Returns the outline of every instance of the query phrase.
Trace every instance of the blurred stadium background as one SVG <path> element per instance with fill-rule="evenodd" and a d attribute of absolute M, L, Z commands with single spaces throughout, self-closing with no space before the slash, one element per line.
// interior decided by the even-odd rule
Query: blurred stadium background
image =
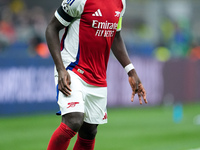
<path fill-rule="evenodd" d="M 130 150 L 134 149 L 141 150 L 185 150 L 200 149 L 200 75 L 200 8 L 200 0 L 127 0 L 127 7 L 123 22 L 122 34 L 129 54 L 144 85 L 147 91 L 147 96 L 149 103 L 147 106 L 139 106 L 139 102 L 135 99 L 134 103 L 130 103 L 130 98 L 131 90 L 127 81 L 127 76 L 124 70 L 111 54 L 107 73 L 108 77 L 108 105 L 110 113 L 110 120 L 108 124 L 100 128 L 96 149 L 102 150 L 107 149 L 112 150 L 117 149 Z M 45 149 L 49 139 L 53 131 L 60 122 L 60 118 L 53 115 L 58 109 L 56 102 L 56 92 L 54 86 L 53 69 L 53 62 L 47 48 L 44 35 L 45 29 L 53 14 L 56 8 L 60 6 L 61 0 L 54 1 L 28 0 L 0 0 L 0 150 L 15 149 L 19 150 L 28 149 L 35 149 L 39 150 Z M 107 135 L 108 129 L 113 131 L 111 136 Z M 106 144 L 109 140 L 113 140 L 110 147 Z M 121 138 L 115 134 L 120 130 Z M 126 130 L 125 134 L 122 129 Z"/>

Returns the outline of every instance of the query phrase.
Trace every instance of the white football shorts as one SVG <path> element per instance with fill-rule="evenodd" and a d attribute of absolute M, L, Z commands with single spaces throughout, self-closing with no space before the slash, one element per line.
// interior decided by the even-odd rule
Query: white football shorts
<path fill-rule="evenodd" d="M 70 96 L 65 96 L 62 92 L 57 90 L 58 94 L 57 97 L 58 101 L 57 102 L 60 108 L 61 114 L 62 115 L 64 115 L 68 113 L 76 112 L 80 112 L 84 113 L 84 121 L 91 124 L 102 124 L 107 123 L 107 108 L 106 110 L 107 102 L 107 87 L 99 87 L 88 84 L 84 81 L 76 74 L 72 71 L 68 69 L 68 73 L 70 74 L 71 79 L 71 83 L 70 87 L 72 91 Z M 55 74 L 55 80 L 56 86 L 58 83 L 58 77 L 56 72 Z"/>

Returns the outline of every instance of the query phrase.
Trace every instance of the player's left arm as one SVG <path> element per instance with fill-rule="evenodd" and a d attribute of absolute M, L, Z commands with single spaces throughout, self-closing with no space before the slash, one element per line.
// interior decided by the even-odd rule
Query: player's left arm
<path fill-rule="evenodd" d="M 121 36 L 120 31 L 117 31 L 111 48 L 113 53 L 117 59 L 124 68 L 128 65 L 132 63 L 131 62 L 126 49 L 125 45 Z M 131 101 L 133 102 L 135 94 L 138 94 L 140 104 L 142 104 L 142 97 L 145 103 L 147 103 L 146 94 L 146 92 L 137 74 L 135 69 L 131 69 L 128 73 L 128 78 L 130 85 L 132 89 L 132 94 Z"/>

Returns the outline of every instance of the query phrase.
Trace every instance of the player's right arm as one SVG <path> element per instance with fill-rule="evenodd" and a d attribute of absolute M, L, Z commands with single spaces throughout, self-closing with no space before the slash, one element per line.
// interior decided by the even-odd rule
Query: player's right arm
<path fill-rule="evenodd" d="M 48 25 L 46 31 L 46 38 L 49 49 L 50 52 L 55 63 L 58 74 L 58 88 L 61 92 L 67 96 L 70 95 L 71 90 L 70 87 L 70 76 L 66 70 L 66 69 L 63 63 L 61 55 L 60 46 L 59 31 L 66 27 L 70 25 L 72 21 L 80 16 L 83 10 L 83 5 L 80 5 L 85 1 L 81 0 L 63 0 L 62 4 L 61 5 L 56 11 L 52 19 Z"/>
<path fill-rule="evenodd" d="M 82 0 L 63 0 L 62 4 L 61 5 L 56 11 L 51 21 L 48 25 L 46 31 L 46 38 L 49 49 L 50 52 L 55 63 L 58 74 L 58 89 L 62 92 L 67 96 L 70 95 L 71 90 L 69 84 L 70 86 L 70 76 L 66 70 L 62 60 L 60 49 L 60 42 L 59 35 L 59 31 L 66 27 L 70 25 L 72 21 L 73 20 L 79 17 L 83 11 L 84 1 Z"/>
<path fill-rule="evenodd" d="M 69 84 L 70 86 L 70 77 L 67 71 L 66 70 L 61 57 L 60 45 L 59 32 L 61 30 L 65 27 L 63 24 L 62 25 L 54 15 L 52 19 L 46 29 L 46 39 L 48 46 L 50 52 L 56 66 L 56 67 L 58 74 L 58 88 L 61 92 L 67 96 L 71 94 L 70 93 L 71 90 Z"/>
<path fill-rule="evenodd" d="M 113 41 L 112 48 L 111 48 L 113 53 L 117 59 L 124 68 L 130 64 L 131 64 L 130 58 L 129 57 L 123 40 L 121 36 L 120 31 L 118 31 L 115 36 L 115 37 Z M 133 68 L 127 72 L 128 76 L 128 78 L 130 85 L 132 89 L 132 93 L 131 100 L 133 102 L 135 94 L 137 94 L 138 95 L 140 104 L 142 104 L 142 98 L 143 98 L 145 103 L 147 103 L 146 94 L 146 92 L 137 74 L 135 69 Z"/>

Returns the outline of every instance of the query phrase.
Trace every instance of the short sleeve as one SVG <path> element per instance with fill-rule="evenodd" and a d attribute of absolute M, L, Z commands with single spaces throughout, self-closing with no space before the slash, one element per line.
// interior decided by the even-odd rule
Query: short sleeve
<path fill-rule="evenodd" d="M 122 25 L 122 18 L 125 12 L 126 6 L 126 1 L 124 0 L 122 0 L 123 8 L 120 14 L 120 17 L 118 22 L 117 31 L 121 31 Z"/>
<path fill-rule="evenodd" d="M 122 27 L 122 17 L 120 17 L 118 22 L 117 31 L 120 31 Z"/>
<path fill-rule="evenodd" d="M 74 18 L 79 18 L 81 15 L 83 11 L 85 3 L 85 0 L 63 0 L 63 1 L 60 7 L 56 10 L 55 15 L 55 16 L 59 21 L 61 23 L 65 26 L 68 26 Z"/>
<path fill-rule="evenodd" d="M 123 16 L 125 12 L 126 6 L 126 0 L 122 0 L 123 8 L 120 14 L 120 17 L 124 17 Z"/>

